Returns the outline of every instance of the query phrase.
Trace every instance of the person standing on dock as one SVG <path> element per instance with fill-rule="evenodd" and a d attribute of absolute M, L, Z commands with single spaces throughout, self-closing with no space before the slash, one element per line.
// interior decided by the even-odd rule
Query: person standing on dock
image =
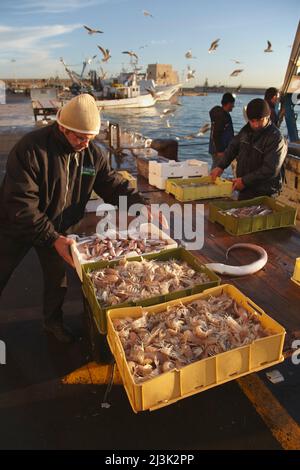
<path fill-rule="evenodd" d="M 271 87 L 266 90 L 264 98 L 267 102 L 270 108 L 270 118 L 272 122 L 275 126 L 279 127 L 279 114 L 277 108 L 276 110 L 277 102 L 278 104 L 280 98 L 280 94 L 278 89 L 274 87 Z"/>
<path fill-rule="evenodd" d="M 284 174 L 284 169 L 283 164 L 287 154 L 287 143 L 277 127 L 272 122 L 270 118 L 271 111 L 268 104 L 265 100 L 258 98 L 249 102 L 246 110 L 248 122 L 234 138 L 219 162 L 217 167 L 212 170 L 211 175 L 213 179 L 222 175 L 223 171 L 230 165 L 232 161 L 236 158 L 237 162 L 236 178 L 233 179 L 233 190 L 239 191 L 239 200 L 249 199 L 260 196 L 275 196 L 279 194 L 282 186 Z"/>
<path fill-rule="evenodd" d="M 211 122 L 211 130 L 209 146 L 209 152 L 212 157 L 212 169 L 218 166 L 218 162 L 224 155 L 224 153 L 234 136 L 234 131 L 230 112 L 234 109 L 235 99 L 231 93 L 225 93 L 222 98 L 221 105 L 223 106 L 215 106 L 209 111 Z"/>
<path fill-rule="evenodd" d="M 53 334 L 60 342 L 71 342 L 75 336 L 64 326 L 62 308 L 67 289 L 66 268 L 65 261 L 73 266 L 73 262 L 69 249 L 74 241 L 66 237 L 67 230 L 76 224 L 83 218 L 86 205 L 93 190 L 108 203 L 115 205 L 119 204 L 119 195 L 127 196 L 128 206 L 137 203 L 145 204 L 143 197 L 136 190 L 129 187 L 129 183 L 110 168 L 108 160 L 93 140 L 100 131 L 100 115 L 94 99 L 89 94 L 81 94 L 68 102 L 58 113 L 57 122 L 27 134 L 14 146 L 8 157 L 6 173 L 0 191 L 0 295 L 6 285 L 11 275 L 31 247 L 35 248 L 42 267 L 44 278 L 44 331 Z"/>

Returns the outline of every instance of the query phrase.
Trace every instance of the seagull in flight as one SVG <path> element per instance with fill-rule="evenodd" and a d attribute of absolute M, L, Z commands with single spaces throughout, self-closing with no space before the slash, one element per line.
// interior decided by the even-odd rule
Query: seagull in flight
<path fill-rule="evenodd" d="M 201 127 L 196 135 L 197 137 L 200 136 L 204 135 L 204 134 L 210 130 L 211 126 L 209 123 L 204 124 L 202 127 Z"/>
<path fill-rule="evenodd" d="M 138 61 L 138 55 L 133 51 L 124 51 L 121 53 L 130 55 L 130 57 L 135 57 Z"/>
<path fill-rule="evenodd" d="M 143 12 L 144 16 L 148 17 L 152 17 L 153 19 L 153 15 L 149 12 L 145 10 L 143 10 Z"/>
<path fill-rule="evenodd" d="M 243 72 L 243 69 L 235 69 L 230 75 L 230 77 L 235 77 L 239 75 L 239 74 Z"/>
<path fill-rule="evenodd" d="M 157 92 L 152 88 L 145 88 L 145 92 L 146 90 L 155 100 L 159 98 L 158 97 L 163 93 L 163 91 L 159 92 Z"/>
<path fill-rule="evenodd" d="M 188 69 L 187 74 L 186 81 L 190 81 L 188 80 L 195 78 L 195 76 L 196 70 L 191 70 L 191 69 L 189 66 Z"/>
<path fill-rule="evenodd" d="M 203 136 L 204 134 L 210 130 L 211 126 L 210 124 L 206 123 L 199 129 L 197 133 L 188 135 L 182 137 L 183 140 L 191 140 L 195 138 Z"/>
<path fill-rule="evenodd" d="M 242 62 L 238 60 L 234 59 L 231 59 L 231 61 L 232 61 L 236 64 L 241 64 Z"/>
<path fill-rule="evenodd" d="M 102 62 L 106 62 L 111 58 L 110 51 L 109 49 L 105 49 L 98 45 L 97 46 L 101 52 L 102 52 L 103 56 Z"/>
<path fill-rule="evenodd" d="M 273 52 L 272 47 L 272 45 L 270 41 L 268 39 L 267 44 L 267 48 L 265 49 L 264 50 L 265 53 Z"/>
<path fill-rule="evenodd" d="M 94 55 L 93 57 L 87 59 L 86 62 L 89 66 L 92 62 L 97 56 L 98 55 Z"/>
<path fill-rule="evenodd" d="M 185 58 L 190 59 L 195 59 L 197 58 L 192 55 L 192 50 L 188 50 L 185 54 Z"/>
<path fill-rule="evenodd" d="M 217 39 L 212 42 L 208 51 L 210 53 L 215 51 L 219 45 L 219 43 L 220 39 Z"/>
<path fill-rule="evenodd" d="M 98 33 L 103 33 L 103 31 L 94 29 L 89 27 L 85 25 L 82 26 L 87 30 L 89 35 L 92 35 Z"/>
<path fill-rule="evenodd" d="M 170 115 L 174 116 L 173 112 L 174 110 L 170 108 L 165 108 L 160 116 L 162 118 L 168 115 Z"/>

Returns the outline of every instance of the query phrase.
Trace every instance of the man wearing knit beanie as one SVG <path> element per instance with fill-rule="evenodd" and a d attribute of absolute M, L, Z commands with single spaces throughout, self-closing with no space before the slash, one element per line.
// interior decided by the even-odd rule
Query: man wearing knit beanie
<path fill-rule="evenodd" d="M 247 116 L 249 121 L 259 121 L 264 118 L 269 118 L 270 114 L 270 109 L 268 103 L 263 99 L 262 99 L 256 98 L 258 99 L 254 99 L 248 103 L 246 111 Z M 264 121 L 262 127 L 265 127 L 265 123 L 268 121 Z M 256 129 L 255 125 L 253 129 Z"/>
<path fill-rule="evenodd" d="M 107 202 L 114 205 L 118 204 L 120 195 L 127 196 L 128 206 L 135 203 L 146 203 L 136 189 L 130 188 L 128 182 L 117 173 L 111 170 L 107 157 L 93 141 L 100 129 L 100 115 L 94 99 L 89 94 L 82 94 L 70 100 L 57 114 L 57 122 L 29 133 L 22 138 L 11 151 L 8 157 L 6 174 L 0 189 L 0 257 L 1 261 L 0 280 L 0 295 L 14 270 L 31 247 L 35 248 L 41 264 L 44 276 L 44 329 L 63 342 L 71 342 L 74 335 L 64 326 L 62 309 L 67 286 L 65 262 L 74 265 L 69 249 L 73 241 L 66 237 L 66 232 L 83 218 L 86 205 L 93 190 Z"/>
<path fill-rule="evenodd" d="M 234 138 L 216 168 L 210 173 L 213 178 L 221 175 L 235 158 L 237 161 L 237 178 L 233 179 L 233 189 L 239 191 L 239 200 L 248 199 L 263 195 L 272 196 L 278 195 L 281 189 L 284 175 L 284 169 L 283 165 L 287 152 L 287 145 L 279 130 L 270 120 L 270 109 L 268 103 L 262 99 L 258 98 L 249 102 L 246 112 L 248 118 L 248 122 Z"/>

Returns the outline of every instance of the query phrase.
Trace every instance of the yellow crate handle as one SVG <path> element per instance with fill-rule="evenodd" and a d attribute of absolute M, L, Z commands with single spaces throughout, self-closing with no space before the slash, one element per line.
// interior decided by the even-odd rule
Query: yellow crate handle
<path fill-rule="evenodd" d="M 247 298 L 247 303 L 250 307 L 254 308 L 254 310 L 262 316 L 266 314 L 265 313 L 256 303 L 254 303 L 251 299 Z"/>
<path fill-rule="evenodd" d="M 282 202 L 278 200 L 275 200 L 275 203 L 280 206 L 286 208 L 287 208 L 287 205 Z"/>

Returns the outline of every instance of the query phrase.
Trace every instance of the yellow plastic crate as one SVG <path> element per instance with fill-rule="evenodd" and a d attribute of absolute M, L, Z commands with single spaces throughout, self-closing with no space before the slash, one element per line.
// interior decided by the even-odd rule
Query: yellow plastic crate
<path fill-rule="evenodd" d="M 173 195 L 178 200 L 182 202 L 195 200 L 216 198 L 223 197 L 230 197 L 232 194 L 232 182 L 219 177 L 213 182 L 211 176 L 203 176 L 201 177 L 179 179 L 169 178 L 166 182 L 166 192 Z"/>
<path fill-rule="evenodd" d="M 174 369 L 140 384 L 135 383 L 129 369 L 123 348 L 117 333 L 114 328 L 112 320 L 116 318 L 132 317 L 137 318 L 141 316 L 143 311 L 143 307 L 136 307 L 108 310 L 107 314 L 108 330 L 107 340 L 114 356 L 130 402 L 134 412 L 157 409 L 229 381 L 274 365 L 284 360 L 282 353 L 285 334 L 284 328 L 264 312 L 253 302 L 232 285 L 226 284 L 206 290 L 202 294 L 197 294 L 146 308 L 150 314 L 157 314 L 166 310 L 168 306 L 176 305 L 180 303 L 186 304 L 199 299 L 204 299 L 212 295 L 219 295 L 226 293 L 233 298 L 249 312 L 254 315 L 258 316 L 263 327 L 273 330 L 273 335 L 258 339 L 249 344 L 190 364 L 180 369 Z"/>
<path fill-rule="evenodd" d="M 127 171 L 118 171 L 119 174 L 125 179 L 129 181 L 130 185 L 130 187 L 136 189 L 137 187 L 137 182 L 136 178 Z"/>
<path fill-rule="evenodd" d="M 300 258 L 297 258 L 296 260 L 294 272 L 292 277 L 291 280 L 297 284 L 299 287 L 300 285 Z"/>
<path fill-rule="evenodd" d="M 232 200 L 220 201 L 214 201 L 209 204 L 209 220 L 212 222 L 217 222 L 224 226 L 225 230 L 232 235 L 242 235 L 255 232 L 285 227 L 294 226 L 296 222 L 296 218 L 297 210 L 271 197 L 265 196 L 261 196 L 256 198 L 239 201 Z M 271 209 L 273 213 L 266 215 L 260 215 L 253 217 L 246 217 L 240 218 L 223 212 L 229 209 L 247 207 L 256 205 L 264 205 Z"/>

